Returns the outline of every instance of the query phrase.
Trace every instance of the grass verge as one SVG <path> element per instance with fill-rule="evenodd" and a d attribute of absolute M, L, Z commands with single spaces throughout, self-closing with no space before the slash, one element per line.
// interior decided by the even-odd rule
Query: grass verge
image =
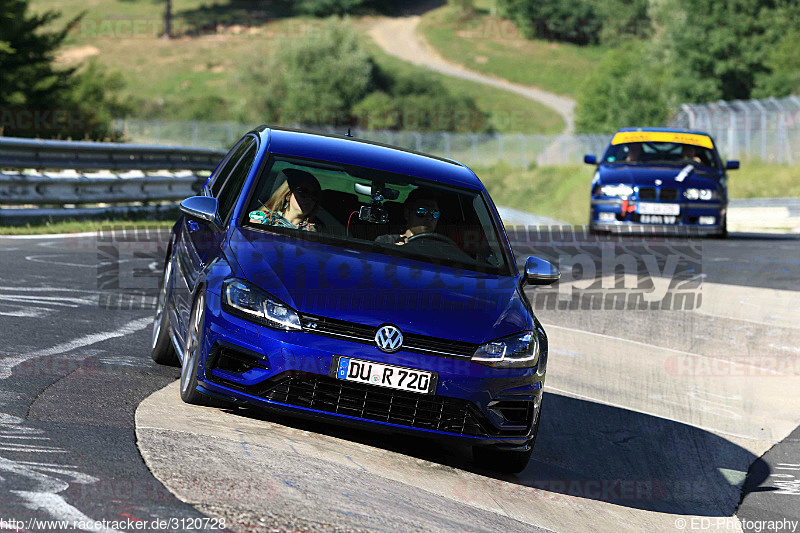
<path fill-rule="evenodd" d="M 423 17 L 419 29 L 430 45 L 444 58 L 478 72 L 495 76 L 520 84 L 534 86 L 559 94 L 576 96 L 584 83 L 606 51 L 603 46 L 584 46 L 524 38 L 512 22 L 489 14 L 484 10 L 480 10 L 473 16 L 459 17 L 457 10 L 451 6 L 445 6 L 426 13 Z"/>

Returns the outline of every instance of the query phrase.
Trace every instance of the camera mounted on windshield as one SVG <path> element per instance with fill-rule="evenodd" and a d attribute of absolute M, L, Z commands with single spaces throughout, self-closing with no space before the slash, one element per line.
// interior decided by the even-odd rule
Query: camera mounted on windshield
<path fill-rule="evenodd" d="M 384 224 L 388 223 L 388 211 L 381 206 L 385 200 L 396 200 L 399 196 L 399 190 L 384 187 L 382 183 L 373 183 L 371 187 L 364 184 L 356 183 L 354 187 L 356 192 L 363 195 L 369 195 L 371 199 L 370 205 L 361 205 L 359 212 L 359 219 L 370 223 L 379 224 Z"/>

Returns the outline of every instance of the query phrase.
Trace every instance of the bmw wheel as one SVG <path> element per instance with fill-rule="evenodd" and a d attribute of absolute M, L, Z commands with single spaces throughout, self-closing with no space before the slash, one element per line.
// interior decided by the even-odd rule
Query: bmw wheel
<path fill-rule="evenodd" d="M 151 358 L 158 364 L 170 366 L 179 366 L 180 362 L 170 338 L 167 299 L 170 277 L 171 277 L 172 263 L 171 257 L 168 257 L 160 285 L 153 325 L 151 348 Z"/>

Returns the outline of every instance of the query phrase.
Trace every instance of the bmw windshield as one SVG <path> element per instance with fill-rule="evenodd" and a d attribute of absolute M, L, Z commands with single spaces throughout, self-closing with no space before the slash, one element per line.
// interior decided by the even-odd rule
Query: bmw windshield
<path fill-rule="evenodd" d="M 514 275 L 510 255 L 494 218 L 481 191 L 447 185 L 406 175 L 361 167 L 273 155 L 270 159 L 248 195 L 240 225 L 251 229 L 351 248 L 498 275 Z"/>
<path fill-rule="evenodd" d="M 632 142 L 630 143 L 614 144 L 610 146 L 602 162 L 615 163 L 631 165 L 689 165 L 702 166 L 718 170 L 719 166 L 714 150 L 691 144 L 685 144 L 674 142 Z"/>

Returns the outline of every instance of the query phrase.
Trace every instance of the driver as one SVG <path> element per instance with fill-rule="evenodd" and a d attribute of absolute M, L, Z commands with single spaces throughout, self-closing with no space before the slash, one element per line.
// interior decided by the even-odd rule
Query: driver
<path fill-rule="evenodd" d="M 684 159 L 703 164 L 699 151 L 696 147 L 692 145 L 684 144 L 682 147 L 681 157 Z"/>
<path fill-rule="evenodd" d="M 419 188 L 410 192 L 404 204 L 404 215 L 408 228 L 403 234 L 388 234 L 377 237 L 374 241 L 383 244 L 391 244 L 402 245 L 408 243 L 410 237 L 418 234 L 435 232 L 436 227 L 441 213 L 438 206 L 437 196 L 430 190 Z"/>

